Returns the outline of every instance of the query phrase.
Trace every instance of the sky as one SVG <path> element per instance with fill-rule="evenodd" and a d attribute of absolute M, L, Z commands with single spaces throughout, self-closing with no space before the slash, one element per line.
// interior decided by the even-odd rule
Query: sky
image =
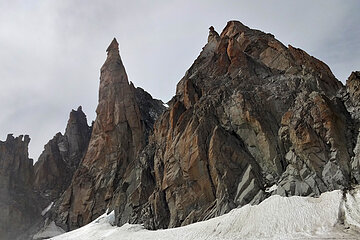
<path fill-rule="evenodd" d="M 360 70 L 360 0 L 304 0 L 300 1 L 278 0 L 269 1 L 261 0 L 246 1 L 242 0 L 191 0 L 136 0 L 130 1 L 112 0 L 0 0 L 0 110 L 0 139 L 5 140 L 8 133 L 30 135 L 31 140 L 29 148 L 30 157 L 36 161 L 46 143 L 58 132 L 64 132 L 70 111 L 81 105 L 90 122 L 96 118 L 95 110 L 97 105 L 100 69 L 106 58 L 106 48 L 115 36 L 120 44 L 120 53 L 130 81 L 148 91 L 153 97 L 167 102 L 174 94 L 177 83 L 194 61 L 207 41 L 208 29 L 211 25 L 220 33 L 229 20 L 238 20 L 249 27 L 272 33 L 281 42 L 303 49 L 328 64 L 337 78 L 344 83 L 352 71 Z"/>

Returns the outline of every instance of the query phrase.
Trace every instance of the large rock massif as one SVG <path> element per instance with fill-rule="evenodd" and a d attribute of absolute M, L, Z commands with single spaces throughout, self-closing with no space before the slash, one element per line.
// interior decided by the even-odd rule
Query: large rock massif
<path fill-rule="evenodd" d="M 129 82 L 119 54 L 118 44 L 114 38 L 107 50 L 107 58 L 101 69 L 99 99 L 96 119 L 91 129 L 87 125 L 85 116 L 80 109 L 72 112 L 65 135 L 57 134 L 46 146 L 33 171 L 17 170 L 16 177 L 33 179 L 25 189 L 34 189 L 46 203 L 55 202 L 47 217 L 66 230 L 72 230 L 88 223 L 98 217 L 108 209 L 115 210 L 117 224 L 132 223 L 142 223 L 149 229 L 176 227 L 222 215 L 232 209 L 249 203 L 255 205 L 274 193 L 284 196 L 317 196 L 326 191 L 337 189 L 347 189 L 360 182 L 360 72 L 353 72 L 344 86 L 336 79 L 327 65 L 300 49 L 285 46 L 271 35 L 247 27 L 236 21 L 230 21 L 220 35 L 211 26 L 207 43 L 198 57 L 177 86 L 176 94 L 168 103 L 169 107 L 165 108 L 160 100 L 155 100 L 141 88 L 136 88 Z M 1 145 L 1 191 L 9 191 L 8 179 L 3 167 L 5 158 L 8 166 L 13 153 L 2 145 L 15 140 L 11 138 Z M 24 147 L 21 163 L 29 161 Z M 3 204 L 5 196 L 10 196 L 8 192 L 0 197 Z"/>
<path fill-rule="evenodd" d="M 336 79 L 327 65 L 300 49 L 285 46 L 271 35 L 251 29 L 236 21 L 230 21 L 220 35 L 211 27 L 207 43 L 197 59 L 177 86 L 176 94 L 169 103 L 169 108 L 157 119 L 152 132 L 146 131 L 142 123 L 144 112 L 140 114 L 138 109 L 144 106 L 144 101 L 139 103 L 132 87 L 128 83 L 118 52 L 117 43 L 112 43 L 108 50 L 108 58 L 102 68 L 98 114 L 88 152 L 72 184 L 60 203 L 58 223 L 70 230 L 92 221 L 108 208 L 115 209 L 117 224 L 132 223 L 144 223 L 146 227 L 151 229 L 175 227 L 221 215 L 236 207 L 249 203 L 256 204 L 272 194 L 314 196 L 329 190 L 349 188 L 360 180 L 357 139 L 358 73 L 353 73 L 349 79 L 346 88 Z"/>
<path fill-rule="evenodd" d="M 130 196 L 119 207 L 115 206 L 119 226 L 125 222 L 144 223 L 147 228 L 154 229 L 180 226 L 218 216 L 247 203 L 257 204 L 271 194 L 315 196 L 328 190 L 348 188 L 358 175 L 357 160 L 353 160 L 357 133 L 357 127 L 344 104 L 344 87 L 334 76 L 327 65 L 303 51 L 292 46 L 286 47 L 271 35 L 251 29 L 236 21 L 230 21 L 220 35 L 211 27 L 207 43 L 197 59 L 177 86 L 176 94 L 169 103 L 170 107 L 157 121 L 148 145 L 140 155 L 137 173 L 142 177 L 123 179 L 129 188 L 122 188 L 124 196 Z M 272 185 L 277 185 L 276 190 L 268 191 Z"/>

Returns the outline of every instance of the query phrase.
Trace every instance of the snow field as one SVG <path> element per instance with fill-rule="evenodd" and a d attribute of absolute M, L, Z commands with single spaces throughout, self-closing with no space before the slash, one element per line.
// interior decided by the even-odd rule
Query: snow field
<path fill-rule="evenodd" d="M 292 239 L 360 239 L 360 234 L 352 229 L 360 229 L 360 195 L 359 190 L 352 194 L 347 193 L 344 201 L 342 191 L 338 190 L 322 194 L 319 198 L 303 197 L 283 197 L 276 195 L 270 197 L 258 205 L 253 206 L 247 205 L 233 210 L 225 215 L 205 221 L 192 224 L 187 226 L 176 228 L 152 231 L 144 229 L 143 225 L 135 224 L 126 224 L 120 227 L 113 226 L 115 217 L 113 212 L 101 216 L 96 220 L 81 228 L 58 236 L 53 238 L 55 240 L 75 240 L 90 239 L 113 240 L 117 239 L 126 240 L 206 240 L 226 240 L 249 239 L 265 239 L 269 240 Z"/>

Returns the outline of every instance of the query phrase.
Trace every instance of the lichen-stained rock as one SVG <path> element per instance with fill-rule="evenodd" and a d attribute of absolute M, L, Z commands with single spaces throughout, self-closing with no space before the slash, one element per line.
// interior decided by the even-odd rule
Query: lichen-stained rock
<path fill-rule="evenodd" d="M 72 110 L 68 122 L 64 135 L 57 133 L 52 140 L 47 143 L 44 150 L 40 156 L 34 167 L 35 171 L 34 189 L 40 193 L 49 203 L 58 199 L 63 192 L 67 189 L 70 184 L 73 175 L 85 153 L 90 139 L 91 131 L 91 127 L 88 126 L 85 114 L 83 112 L 81 106 L 76 110 Z"/>
<path fill-rule="evenodd" d="M 16 138 L 9 134 L 4 142 L 0 141 L 0 239 L 28 239 L 25 233 L 32 227 L 41 221 L 41 205 L 38 200 L 40 200 L 33 190 L 34 173 L 33 164 L 33 160 L 28 158 L 28 146 L 30 139 L 28 135 L 16 137 Z"/>
<path fill-rule="evenodd" d="M 73 177 L 71 184 L 57 203 L 56 218 L 58 224 L 67 229 L 73 229 L 90 222 L 105 212 L 107 208 L 111 208 L 115 205 L 119 206 L 123 200 L 121 192 L 116 189 L 123 183 L 123 189 L 127 189 L 127 183 L 123 181 L 135 170 L 134 161 L 147 142 L 146 136 L 151 132 L 154 120 L 164 109 L 161 101 L 155 100 L 142 89 L 136 90 L 133 84 L 129 84 L 127 76 L 119 54 L 118 44 L 115 38 L 107 49 L 107 58 L 101 69 L 99 96 L 99 102 L 96 111 L 97 117 L 93 125 L 91 138 L 85 155 Z"/>

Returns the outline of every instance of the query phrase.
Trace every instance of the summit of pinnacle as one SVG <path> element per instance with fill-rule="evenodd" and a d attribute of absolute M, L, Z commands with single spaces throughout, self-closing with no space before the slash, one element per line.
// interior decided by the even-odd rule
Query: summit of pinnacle
<path fill-rule="evenodd" d="M 210 26 L 209 29 L 208 42 L 209 42 L 213 39 L 217 40 L 219 39 L 219 35 L 215 30 L 213 26 Z"/>
<path fill-rule="evenodd" d="M 119 49 L 119 44 L 116 39 L 115 36 L 106 50 L 107 54 L 107 56 L 106 60 L 101 69 L 102 70 L 109 69 L 117 69 L 121 72 L 125 73 L 125 70 L 121 60 Z"/>
<path fill-rule="evenodd" d="M 115 37 L 114 37 L 112 41 L 108 47 L 106 51 L 106 52 L 110 53 L 109 52 L 113 50 L 118 51 L 119 49 L 118 45 L 119 47 L 119 45 Z"/>

